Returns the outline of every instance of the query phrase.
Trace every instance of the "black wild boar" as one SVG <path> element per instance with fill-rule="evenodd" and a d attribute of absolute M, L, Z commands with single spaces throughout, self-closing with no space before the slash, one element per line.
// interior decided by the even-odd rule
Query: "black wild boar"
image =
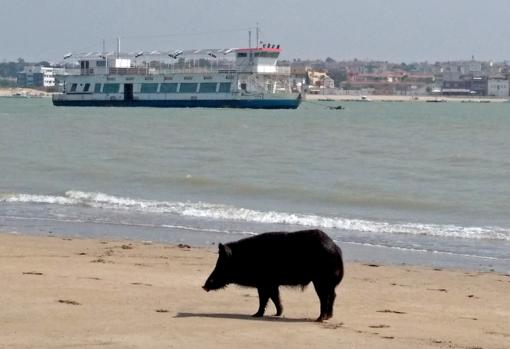
<path fill-rule="evenodd" d="M 304 287 L 312 282 L 320 300 L 320 314 L 317 321 L 325 320 L 332 317 L 334 301 L 336 296 L 335 289 L 343 277 L 343 268 L 342 253 L 340 249 L 330 237 L 320 230 L 306 230 L 292 233 L 278 232 L 271 232 L 225 244 L 219 244 L 219 257 L 215 268 L 202 288 L 207 291 L 220 289 L 231 283 L 257 288 L 259 296 L 259 310 L 252 316 L 259 317 L 263 316 L 269 299 L 276 305 L 276 316 L 280 316 L 283 311 L 279 295 L 279 286 L 297 286 Z"/>

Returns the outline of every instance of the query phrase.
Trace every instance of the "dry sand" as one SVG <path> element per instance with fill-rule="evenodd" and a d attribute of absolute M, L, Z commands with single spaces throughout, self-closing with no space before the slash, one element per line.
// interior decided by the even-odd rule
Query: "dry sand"
<path fill-rule="evenodd" d="M 318 301 L 311 285 L 304 292 L 294 289 L 282 289 L 284 318 L 275 318 L 272 303 L 268 308 L 266 318 L 255 319 L 248 316 L 257 310 L 258 301 L 255 289 L 230 286 L 222 291 L 206 293 L 200 288 L 216 262 L 216 249 L 190 248 L 130 241 L 106 241 L 52 237 L 36 237 L 2 233 L 0 237 L 0 348 L 320 348 L 510 348 L 510 276 L 502 274 L 427 269 L 414 267 L 373 266 L 350 263 L 346 265 L 346 277 L 337 290 L 338 296 L 333 319 L 323 323 L 314 322 L 319 310 Z"/>

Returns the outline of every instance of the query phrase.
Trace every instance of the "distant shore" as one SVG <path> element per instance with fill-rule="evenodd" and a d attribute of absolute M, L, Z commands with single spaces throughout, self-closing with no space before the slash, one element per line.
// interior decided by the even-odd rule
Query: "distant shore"
<path fill-rule="evenodd" d="M 480 97 L 468 97 L 462 96 L 458 97 L 446 96 L 409 96 L 387 95 L 325 95 L 307 94 L 304 100 L 315 101 L 343 101 L 368 102 L 372 101 L 377 102 L 449 102 L 472 103 L 498 103 L 509 102 L 510 98 Z"/>
<path fill-rule="evenodd" d="M 510 279 L 508 275 L 402 266 L 398 267 L 372 264 L 347 263 L 345 278 L 337 290 L 334 319 L 323 323 L 314 322 L 319 310 L 317 298 L 312 285 L 303 291 L 281 288 L 284 318 L 273 317 L 274 309 L 269 305 L 266 318 L 258 319 L 251 318 L 258 305 L 256 289 L 232 286 L 217 292 L 204 292 L 200 287 L 213 268 L 217 257 L 216 248 L 197 248 L 184 245 L 153 244 L 149 242 L 76 239 L 54 236 L 43 237 L 25 236 L 13 233 L 0 233 L 0 279 L 2 283 L 0 344 L 10 348 L 48 348 L 77 346 L 84 347 L 107 346 L 111 348 L 223 348 L 228 347 L 263 348 L 377 348 L 381 349 L 428 348 L 505 348 L 510 337 Z"/>
<path fill-rule="evenodd" d="M 47 92 L 35 89 L 27 88 L 0 88 L 0 97 L 12 97 L 17 98 L 17 97 L 21 98 L 25 97 L 29 98 L 38 97 L 51 97 L 52 93 Z"/>
<path fill-rule="evenodd" d="M 307 94 L 304 100 L 313 101 L 329 101 L 376 102 L 449 102 L 472 103 L 499 103 L 510 102 L 510 98 L 480 97 L 470 97 L 462 96 L 458 97 L 444 96 L 411 96 L 389 95 L 325 95 Z M 0 97 L 25 97 L 29 98 L 40 97 L 51 97 L 53 93 L 29 88 L 0 88 Z"/>

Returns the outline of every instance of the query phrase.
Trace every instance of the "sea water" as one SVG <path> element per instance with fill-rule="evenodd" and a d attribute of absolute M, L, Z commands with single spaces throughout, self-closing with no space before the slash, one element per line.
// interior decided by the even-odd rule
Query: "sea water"
<path fill-rule="evenodd" d="M 170 109 L 133 108 L 76 108 L 54 107 L 48 99 L 0 99 L 0 231 L 33 234 L 56 234 L 106 238 L 122 238 L 202 245 L 234 240 L 267 231 L 287 231 L 316 228 L 326 231 L 343 249 L 347 260 L 460 267 L 510 272 L 510 103 L 367 103 L 343 102 L 344 110 L 329 110 L 325 105 L 306 103 L 296 110 Z"/>

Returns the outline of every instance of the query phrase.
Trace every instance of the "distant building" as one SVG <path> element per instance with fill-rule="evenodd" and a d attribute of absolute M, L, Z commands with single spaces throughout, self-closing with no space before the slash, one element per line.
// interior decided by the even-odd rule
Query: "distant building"
<path fill-rule="evenodd" d="M 400 70 L 396 70 L 394 71 L 386 71 L 379 73 L 372 73 L 350 74 L 347 82 L 343 83 L 343 87 L 346 89 L 358 90 L 373 89 L 374 94 L 401 95 L 409 95 L 426 94 L 426 87 L 435 82 L 435 78 L 433 74 L 419 73 L 410 73 Z"/>
<path fill-rule="evenodd" d="M 18 73 L 17 80 L 17 85 L 20 87 L 55 87 L 56 83 L 56 75 L 63 73 L 63 69 L 59 68 L 36 66 L 26 66 L 22 72 Z"/>
<path fill-rule="evenodd" d="M 456 95 L 460 96 L 464 95 L 468 95 L 487 96 L 488 88 L 487 77 L 474 75 L 473 74 L 461 75 L 458 73 L 446 73 L 443 75 L 442 92 L 443 95 Z"/>
<path fill-rule="evenodd" d="M 478 74 L 478 75 L 482 73 L 482 62 L 473 60 L 474 58 L 470 61 L 460 61 L 452 62 L 440 63 L 440 73 L 458 73 L 463 75 L 470 74 Z"/>
<path fill-rule="evenodd" d="M 309 93 L 315 94 L 327 92 L 325 91 L 329 90 L 334 89 L 335 85 L 334 84 L 334 80 L 329 77 L 326 70 L 307 70 L 309 85 Z"/>
<path fill-rule="evenodd" d="M 510 81 L 506 79 L 502 76 L 497 76 L 493 77 L 488 78 L 488 96 L 498 97 L 503 98 L 510 96 Z"/>

